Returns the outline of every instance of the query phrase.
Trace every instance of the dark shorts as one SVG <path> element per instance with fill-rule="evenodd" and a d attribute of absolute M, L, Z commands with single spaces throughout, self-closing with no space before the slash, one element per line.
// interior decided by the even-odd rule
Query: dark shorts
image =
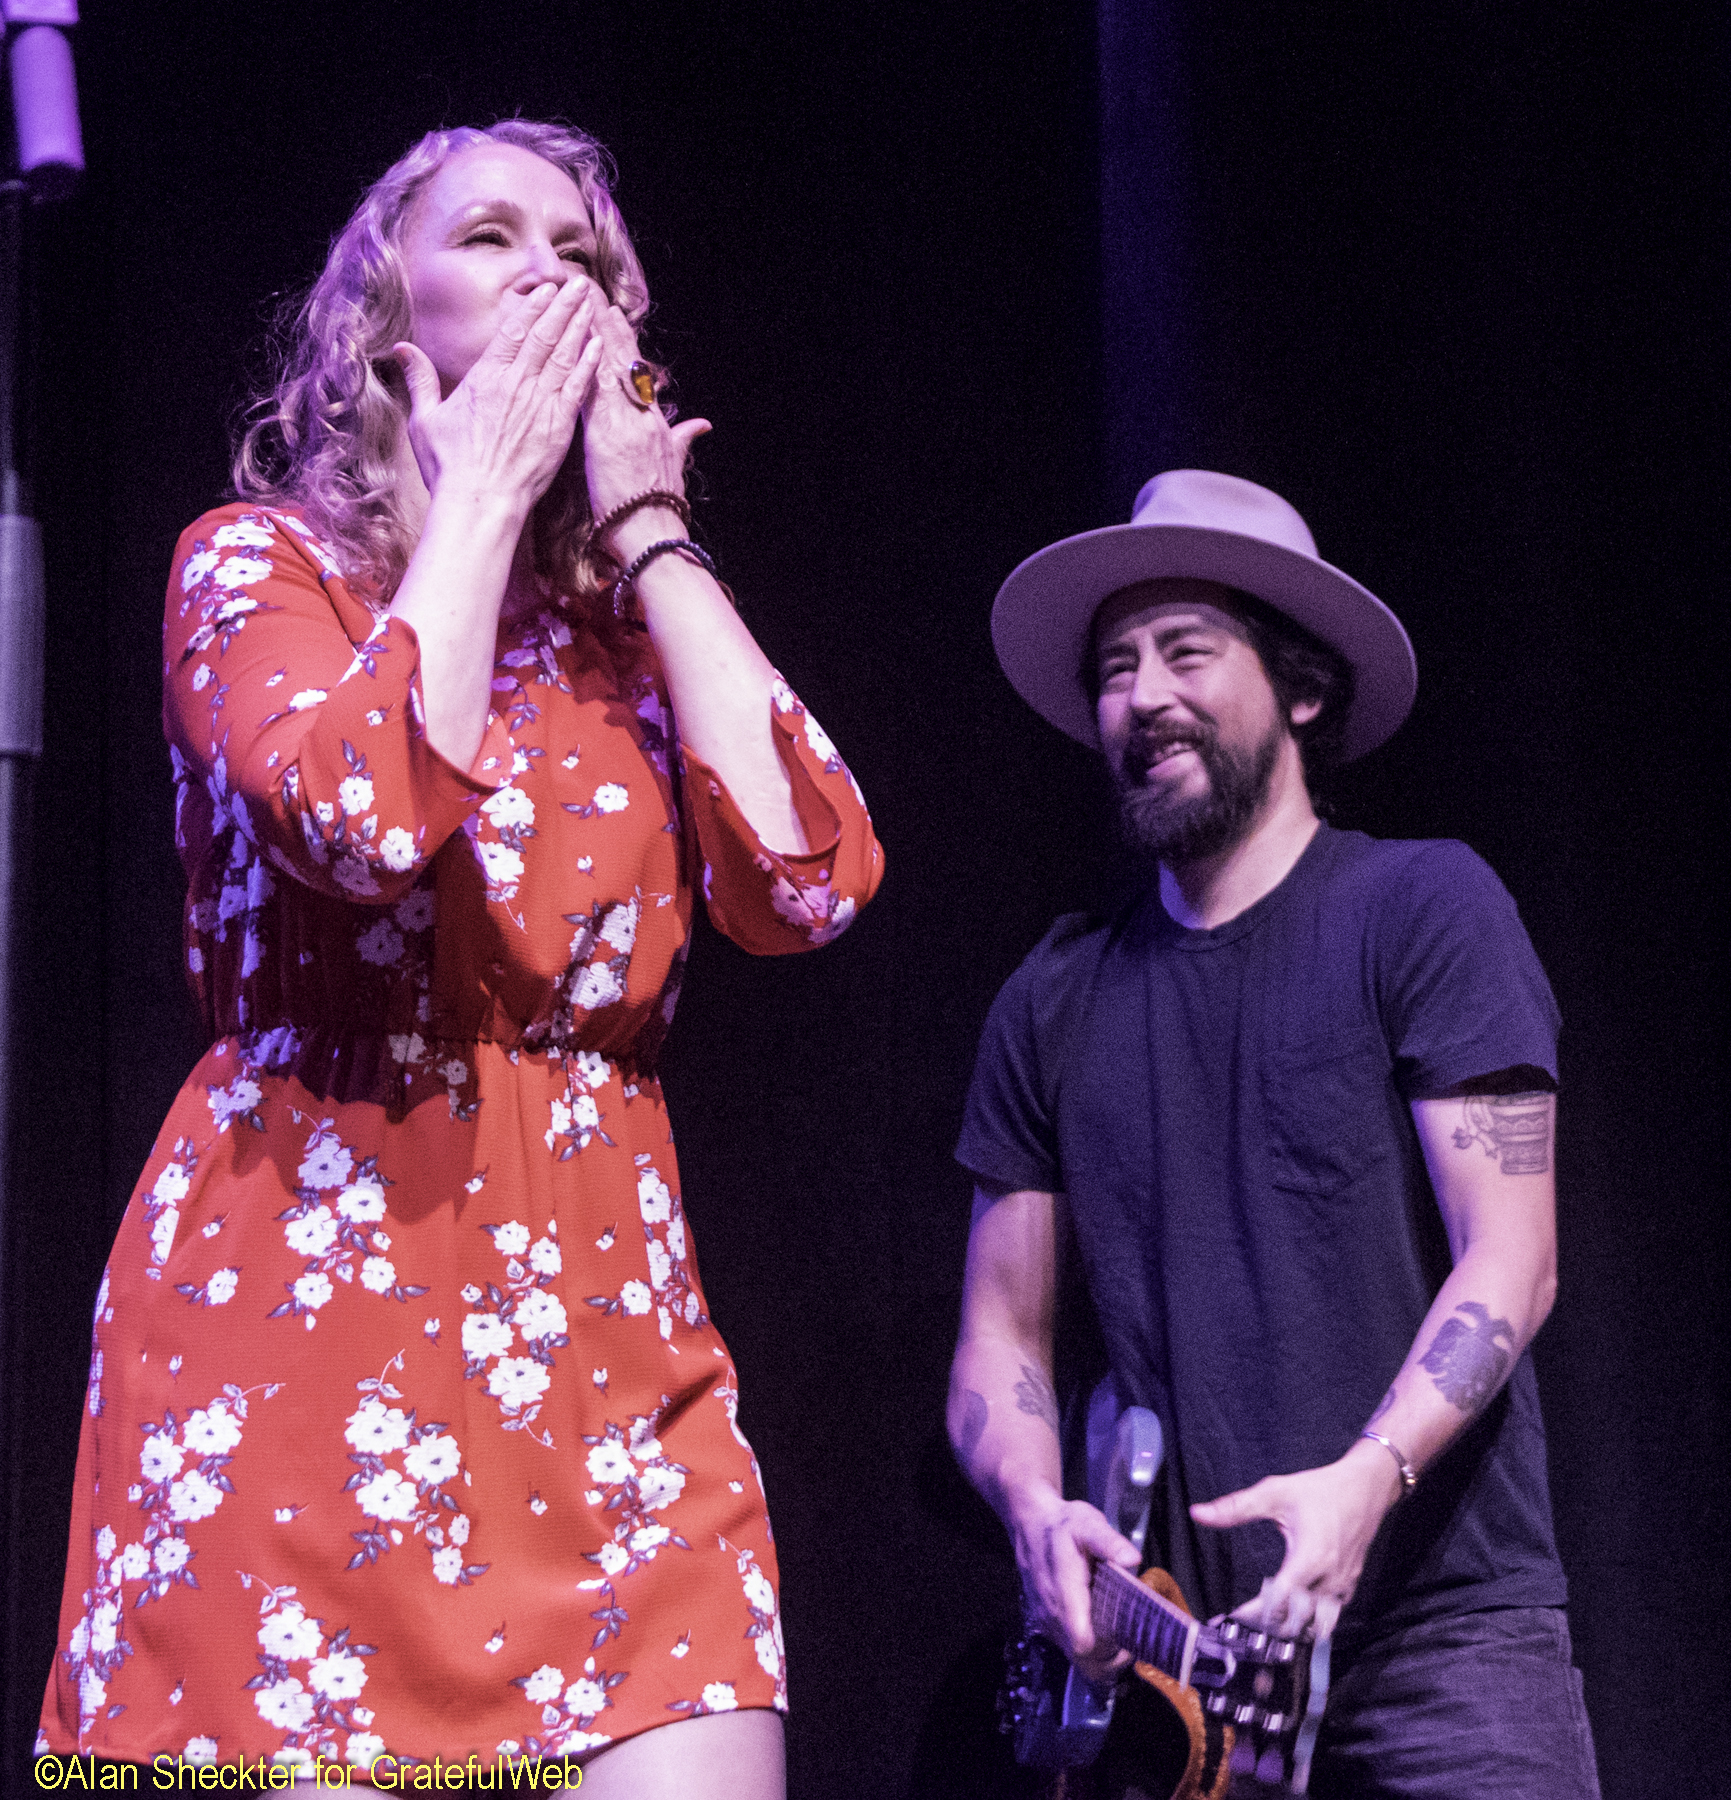
<path fill-rule="evenodd" d="M 1557 1608 L 1515 1608 L 1455 1615 L 1397 1630 L 1339 1658 L 1310 1783 L 1313 1800 L 1600 1800 L 1595 1758 L 1579 1672 L 1573 1667 L 1566 1614 Z"/>

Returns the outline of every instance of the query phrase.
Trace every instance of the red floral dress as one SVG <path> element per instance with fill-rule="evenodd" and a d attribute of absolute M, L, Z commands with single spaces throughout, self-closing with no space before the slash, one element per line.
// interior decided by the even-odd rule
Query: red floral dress
<path fill-rule="evenodd" d="M 802 951 L 840 934 L 876 887 L 883 865 L 859 791 L 817 723 L 778 682 L 772 724 L 812 853 L 786 856 L 763 847 L 711 770 L 678 748 L 659 665 L 644 634 L 604 647 L 572 613 L 551 608 L 503 629 L 488 734 L 469 773 L 441 759 L 422 734 L 414 632 L 366 606 L 300 519 L 239 504 L 205 516 L 180 540 L 166 613 L 165 715 L 178 787 L 178 842 L 188 873 L 186 960 L 214 1042 L 179 1093 L 122 1223 L 98 1297 L 59 1644 L 38 1748 L 124 1759 L 348 1761 L 572 1754 L 689 1714 L 786 1704 L 774 1553 L 756 1461 L 736 1422 L 737 1383 L 696 1271 L 655 1059 L 673 1011 L 698 883 L 718 928 L 754 953 Z"/>

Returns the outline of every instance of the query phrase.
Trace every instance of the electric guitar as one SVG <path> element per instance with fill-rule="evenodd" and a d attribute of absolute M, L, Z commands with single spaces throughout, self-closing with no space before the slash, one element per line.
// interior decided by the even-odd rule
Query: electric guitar
<path fill-rule="evenodd" d="M 1328 1689 L 1329 1641 L 1283 1638 L 1227 1616 L 1202 1623 L 1192 1616 L 1175 1581 L 1164 1570 L 1147 1569 L 1139 1579 L 1115 1565 L 1098 1563 L 1092 1576 L 1092 1619 L 1098 1637 L 1131 1653 L 1136 1674 L 1159 1698 L 1158 1709 L 1173 1715 L 1142 1735 L 1156 1768 L 1137 1771 L 1143 1791 L 1150 1776 L 1176 1800 L 1222 1800 L 1228 1795 L 1304 1795 Z M 1050 1639 L 1031 1631 L 1010 1647 L 1000 1713 L 1020 1763 L 1056 1774 L 1051 1800 L 1075 1800 L 1085 1789 L 1079 1773 L 1099 1761 L 1122 1689 L 1119 1676 L 1096 1684 L 1068 1661 Z M 1090 1398 L 1087 1425 L 1090 1499 L 1122 1534 L 1142 1548 L 1163 1447 L 1159 1419 L 1143 1407 L 1118 1411 L 1109 1378 Z"/>

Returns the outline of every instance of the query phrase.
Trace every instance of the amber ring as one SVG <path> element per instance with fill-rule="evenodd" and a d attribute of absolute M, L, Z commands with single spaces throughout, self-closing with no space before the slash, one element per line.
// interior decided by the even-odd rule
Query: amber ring
<path fill-rule="evenodd" d="M 653 368 L 643 360 L 634 360 L 621 378 L 621 385 L 630 401 L 640 410 L 648 411 L 654 407 L 656 400 L 656 389 Z"/>

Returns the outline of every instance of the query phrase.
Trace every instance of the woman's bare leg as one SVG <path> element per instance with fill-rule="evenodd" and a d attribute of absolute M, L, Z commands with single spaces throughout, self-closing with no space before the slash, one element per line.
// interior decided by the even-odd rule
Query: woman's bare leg
<path fill-rule="evenodd" d="M 705 1715 L 654 1728 L 598 1753 L 583 1768 L 582 1792 L 586 1800 L 742 1800 L 785 1800 L 785 1758 L 782 1719 L 773 1709 L 752 1709 Z"/>

